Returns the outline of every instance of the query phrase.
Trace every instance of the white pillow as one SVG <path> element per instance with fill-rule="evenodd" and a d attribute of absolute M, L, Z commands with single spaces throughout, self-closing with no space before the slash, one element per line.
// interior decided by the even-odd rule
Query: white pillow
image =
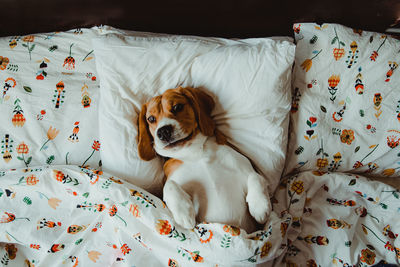
<path fill-rule="evenodd" d="M 217 126 L 240 151 L 250 158 L 269 181 L 271 191 L 275 189 L 283 169 L 287 143 L 288 113 L 290 109 L 290 93 L 291 69 L 294 58 L 295 45 L 290 42 L 273 40 L 266 38 L 252 39 L 237 41 L 218 38 L 187 37 L 181 36 L 129 36 L 114 34 L 109 34 L 93 40 L 101 86 L 101 95 L 99 119 L 100 137 L 102 144 L 101 156 L 104 170 L 126 179 L 151 191 L 157 190 L 161 185 L 163 175 L 161 158 L 157 158 L 149 162 L 141 161 L 137 154 L 137 118 L 142 104 L 168 89 L 180 86 L 203 87 L 215 100 L 216 106 L 212 114 Z"/>

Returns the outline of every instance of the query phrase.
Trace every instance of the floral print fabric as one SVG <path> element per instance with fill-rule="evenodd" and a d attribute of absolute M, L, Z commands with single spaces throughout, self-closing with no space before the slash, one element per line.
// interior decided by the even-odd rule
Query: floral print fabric
<path fill-rule="evenodd" d="M 22 167 L 28 168 L 35 165 L 68 164 L 99 166 L 100 157 L 98 151 L 101 145 L 99 141 L 97 108 L 99 97 L 99 85 L 91 39 L 111 29 L 107 27 L 95 27 L 91 29 L 77 29 L 65 32 L 58 32 L 20 36 L 0 37 L 0 140 L 1 144 L 0 153 L 0 170 Z"/>
<path fill-rule="evenodd" d="M 280 215 L 273 213 L 269 221 L 262 230 L 249 234 L 234 226 L 211 223 L 200 223 L 192 230 L 186 230 L 175 224 L 171 214 L 161 200 L 138 187 L 96 169 L 73 166 L 40 166 L 27 172 L 25 168 L 2 172 L 0 182 L 0 258 L 5 266 L 22 266 L 26 263 L 30 266 L 107 266 L 121 264 L 117 266 L 215 266 L 239 266 L 270 261 L 283 253 L 287 246 L 289 238 L 294 240 L 298 231 L 291 228 L 292 217 L 289 212 L 284 212 Z M 291 210 L 295 214 L 302 210 L 301 202 L 292 204 Z M 297 187 L 296 198 L 304 196 L 305 192 Z"/>
<path fill-rule="evenodd" d="M 400 76 L 398 70 L 400 41 L 383 34 L 353 29 L 335 24 L 322 24 L 303 23 L 294 25 L 295 37 L 297 43 L 293 87 L 290 142 L 286 167 L 286 173 L 293 173 L 306 170 L 313 170 L 320 173 L 336 171 L 346 171 L 384 177 L 398 177 L 400 168 L 400 155 L 399 151 L 400 137 Z"/>
<path fill-rule="evenodd" d="M 398 237 L 400 230 L 400 191 L 378 182 L 373 182 L 356 175 L 333 173 L 319 176 L 306 172 L 283 179 L 272 201 L 274 210 L 263 230 L 248 234 L 237 227 L 213 223 L 200 223 L 192 230 L 185 230 L 175 224 L 171 214 L 161 200 L 140 188 L 101 171 L 84 167 L 59 165 L 38 167 L 27 172 L 25 168 L 1 172 L 0 185 L 0 256 L 4 266 L 22 266 L 25 262 L 35 266 L 109 266 L 116 264 L 123 266 L 216 266 L 241 266 L 264 262 L 276 266 L 354 266 L 367 266 L 383 261 L 400 264 L 400 243 Z"/>
<path fill-rule="evenodd" d="M 281 210 L 285 211 L 288 206 L 301 202 L 303 209 L 300 216 L 293 216 L 291 226 L 295 229 L 299 229 L 299 234 L 288 247 L 286 253 L 275 260 L 275 266 L 371 266 L 380 262 L 384 262 L 400 265 L 400 240 L 398 236 L 400 229 L 400 191 L 385 184 L 352 174 L 328 173 L 321 176 L 310 171 L 284 178 L 276 194 L 277 203 L 273 210 L 279 214 Z M 280 197 L 287 193 L 290 201 L 283 205 Z M 303 191 L 307 191 L 305 195 L 301 196 Z"/>

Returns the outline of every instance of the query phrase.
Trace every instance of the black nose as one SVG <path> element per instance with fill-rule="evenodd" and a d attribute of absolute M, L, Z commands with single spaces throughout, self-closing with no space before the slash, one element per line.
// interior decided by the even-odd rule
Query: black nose
<path fill-rule="evenodd" d="M 157 135 L 160 140 L 168 142 L 169 141 L 170 141 L 172 135 L 173 129 L 172 125 L 166 125 L 157 130 Z"/>

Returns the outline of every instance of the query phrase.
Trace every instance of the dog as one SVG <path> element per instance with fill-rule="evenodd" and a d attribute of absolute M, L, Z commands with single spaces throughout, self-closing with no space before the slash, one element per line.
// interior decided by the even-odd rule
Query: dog
<path fill-rule="evenodd" d="M 267 188 L 266 180 L 254 170 L 250 161 L 244 156 L 227 144 L 225 136 L 218 130 L 211 116 L 215 103 L 211 96 L 199 89 L 178 87 L 174 89 L 168 89 L 162 95 L 154 97 L 142 106 L 138 120 L 138 153 L 140 158 L 147 161 L 155 158 L 157 154 L 169 159 L 163 164 L 166 179 L 163 189 L 163 199 L 171 212 L 176 223 L 187 229 L 194 229 L 196 222 L 210 222 L 226 224 L 242 228 L 249 232 L 254 231 L 257 226 L 256 222 L 260 224 L 265 223 L 271 210 L 271 206 Z"/>

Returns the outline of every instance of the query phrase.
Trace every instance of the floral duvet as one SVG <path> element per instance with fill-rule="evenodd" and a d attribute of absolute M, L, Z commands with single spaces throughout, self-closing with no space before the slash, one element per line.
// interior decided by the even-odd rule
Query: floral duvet
<path fill-rule="evenodd" d="M 272 266 L 369 266 L 382 261 L 400 264 L 400 243 L 398 237 L 400 230 L 400 192 L 392 187 L 356 175 L 333 173 L 305 172 L 283 178 L 272 200 L 274 211 L 262 229 L 254 233 L 248 233 L 233 226 L 203 222 L 190 231 L 176 226 L 168 209 L 160 199 L 138 187 L 110 174 L 101 172 L 100 147 L 97 124 L 98 82 L 90 39 L 113 30 L 104 26 L 91 29 L 78 29 L 73 31 L 0 38 L 0 142 L 0 263 L 4 266 L 233 266 L 255 265 Z"/>
<path fill-rule="evenodd" d="M 398 237 L 400 230 L 400 208 L 399 191 L 381 183 L 369 181 L 359 176 L 343 174 L 327 174 L 318 177 L 309 171 L 283 179 L 279 189 L 273 199 L 274 211 L 264 228 L 254 233 L 247 233 L 233 226 L 211 223 L 200 223 L 192 230 L 187 230 L 175 225 L 170 212 L 161 200 L 140 188 L 98 170 L 85 167 L 60 165 L 1 171 L 0 188 L 0 240 L 1 244 L 0 261 L 4 266 L 98 266 L 240 266 L 258 263 L 279 266 L 368 266 L 381 261 L 400 264 L 400 245 Z"/>

